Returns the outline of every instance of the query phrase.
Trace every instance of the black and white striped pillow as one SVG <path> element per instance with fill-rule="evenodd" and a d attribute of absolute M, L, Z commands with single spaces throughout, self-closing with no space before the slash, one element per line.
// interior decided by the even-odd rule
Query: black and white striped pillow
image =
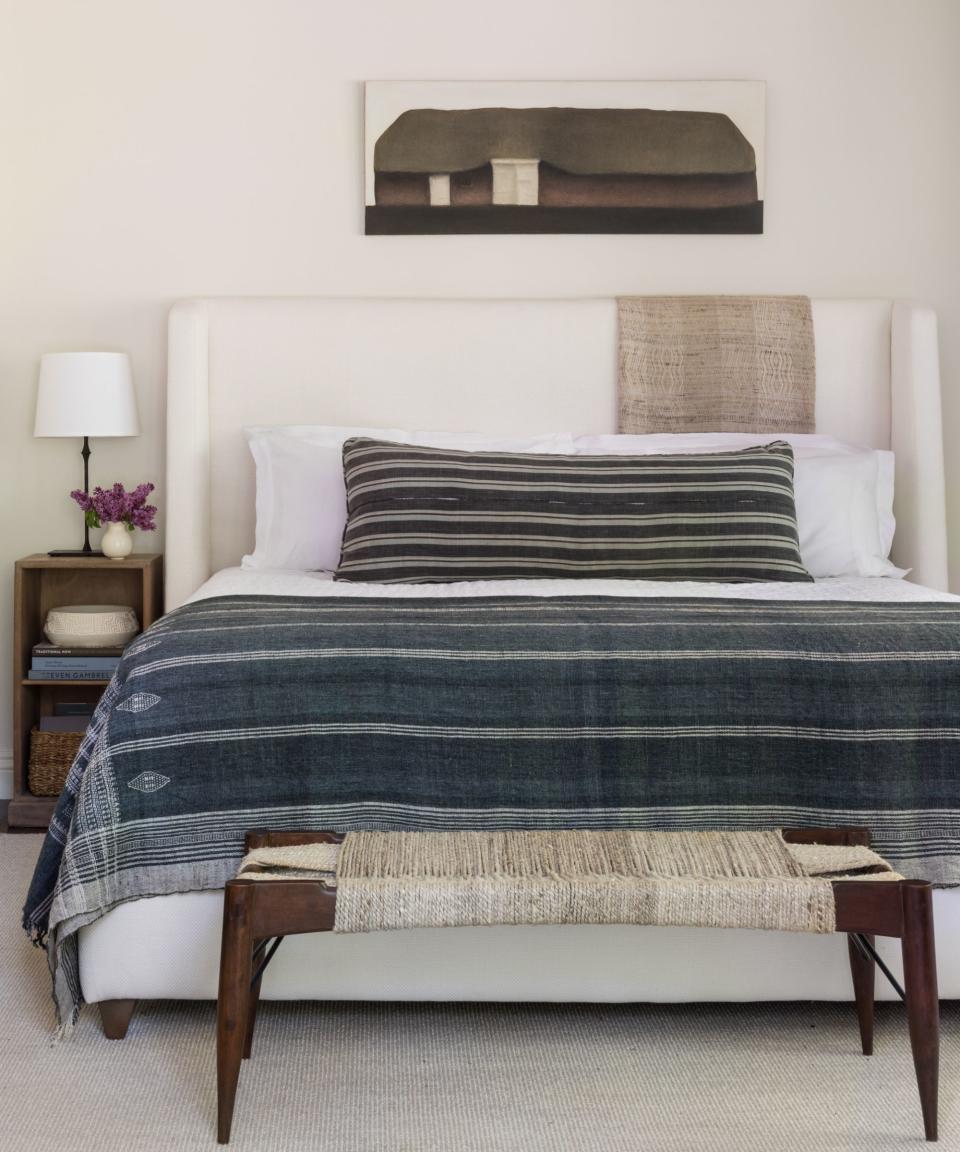
<path fill-rule="evenodd" d="M 564 456 L 457 451 L 353 437 L 342 446 L 348 515 L 336 580 L 418 583 L 487 579 L 601 577 L 738 582 L 812 580 L 800 558 L 793 486 L 794 464 L 791 446 L 783 443 L 706 455 L 616 456 Z"/>

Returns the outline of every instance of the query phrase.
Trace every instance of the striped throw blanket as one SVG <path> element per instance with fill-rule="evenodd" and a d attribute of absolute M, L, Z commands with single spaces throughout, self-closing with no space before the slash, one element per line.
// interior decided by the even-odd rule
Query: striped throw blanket
<path fill-rule="evenodd" d="M 219 886 L 237 871 L 246 829 L 761 829 L 795 825 L 867 824 L 877 848 L 901 874 L 960 883 L 960 603 L 891 604 L 587 597 L 444 599 L 240 597 L 205 600 L 168 614 L 127 649 L 70 775 L 41 854 L 25 911 L 26 929 L 49 946 L 57 1003 L 67 1023 L 80 1003 L 75 940 L 77 929 L 126 899 Z"/>

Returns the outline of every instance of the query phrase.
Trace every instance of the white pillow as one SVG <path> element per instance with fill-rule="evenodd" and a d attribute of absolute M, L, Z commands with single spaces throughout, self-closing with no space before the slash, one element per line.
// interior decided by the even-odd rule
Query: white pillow
<path fill-rule="evenodd" d="M 412 432 L 406 430 L 363 427 L 309 426 L 258 426 L 244 428 L 256 466 L 256 535 L 254 552 L 242 558 L 243 569 L 333 570 L 337 567 L 346 519 L 346 499 L 342 467 L 342 445 L 349 437 L 360 436 L 426 446 L 512 452 L 574 454 L 573 437 L 563 432 L 521 438 L 496 437 L 481 433 Z"/>
<path fill-rule="evenodd" d="M 736 433 L 698 433 L 692 434 L 608 435 L 581 436 L 574 439 L 576 453 L 583 455 L 693 453 L 715 452 L 747 447 L 780 439 L 793 445 L 795 457 L 795 493 L 801 556 L 810 574 L 817 578 L 846 575 L 875 576 L 902 576 L 907 574 L 889 561 L 895 526 L 893 513 L 894 457 L 892 452 L 860 448 L 824 435 L 755 435 Z"/>

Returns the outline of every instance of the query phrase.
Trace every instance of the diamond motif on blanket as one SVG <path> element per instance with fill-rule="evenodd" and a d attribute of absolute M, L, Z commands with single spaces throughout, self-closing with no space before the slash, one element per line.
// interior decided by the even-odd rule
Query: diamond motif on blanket
<path fill-rule="evenodd" d="M 152 771 L 144 771 L 127 783 L 129 788 L 145 793 L 151 793 L 161 789 L 170 783 L 170 778 L 162 774 Z"/>
<path fill-rule="evenodd" d="M 161 701 L 161 697 L 153 693 L 137 692 L 116 706 L 117 710 L 137 713 L 147 711 Z"/>

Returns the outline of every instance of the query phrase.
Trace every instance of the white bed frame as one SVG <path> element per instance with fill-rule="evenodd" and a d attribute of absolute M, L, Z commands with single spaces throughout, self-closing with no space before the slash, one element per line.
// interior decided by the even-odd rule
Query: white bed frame
<path fill-rule="evenodd" d="M 515 432 L 616 430 L 616 308 L 614 300 L 218 299 L 177 303 L 170 315 L 167 411 L 166 607 L 178 606 L 216 570 L 236 564 L 253 543 L 254 479 L 242 425 L 308 423 Z M 321 934 L 288 940 L 264 979 L 265 998 L 646 1000 L 849 999 L 851 992 L 845 945 L 839 938 L 706 930 L 563 927 L 418 931 L 353 938 Z M 896 452 L 896 561 L 918 582 L 940 590 L 947 587 L 945 505 L 936 316 L 928 309 L 889 300 L 815 300 L 813 306 L 817 359 L 817 431 Z M 86 1000 L 215 997 L 221 896 L 205 892 L 142 900 L 120 906 L 80 933 L 81 979 Z M 960 893 L 936 893 L 942 994 L 960 997 L 960 925 Z"/>

